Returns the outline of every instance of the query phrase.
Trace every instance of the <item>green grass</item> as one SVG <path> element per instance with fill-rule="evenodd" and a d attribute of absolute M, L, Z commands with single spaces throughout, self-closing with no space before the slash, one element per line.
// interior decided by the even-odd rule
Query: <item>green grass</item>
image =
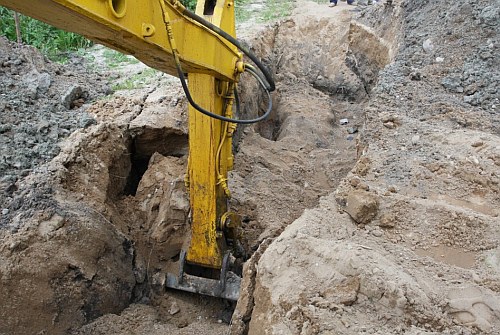
<path fill-rule="evenodd" d="M 66 32 L 44 23 L 26 16 L 19 15 L 21 31 L 22 42 L 35 47 L 42 51 L 46 56 L 53 60 L 60 61 L 65 61 L 67 51 L 73 51 L 91 46 L 92 42 L 77 34 Z M 9 40 L 16 41 L 16 32 L 14 20 L 14 12 L 4 7 L 0 7 L 0 34 L 7 37 Z"/>
<path fill-rule="evenodd" d="M 264 9 L 261 13 L 261 17 L 260 17 L 259 21 L 263 22 L 267 22 L 281 19 L 286 17 L 290 15 L 295 5 L 293 1 L 285 0 L 267 0 Z"/>
<path fill-rule="evenodd" d="M 104 57 L 109 68 L 116 68 L 123 65 L 128 64 L 136 64 L 140 62 L 136 59 L 114 50 L 110 49 L 105 49 L 103 53 L 103 57 Z"/>
<path fill-rule="evenodd" d="M 252 0 L 236 0 L 235 7 L 235 17 L 237 23 L 241 23 L 249 20 L 252 15 L 258 16 L 256 18 L 256 22 L 264 22 L 262 23 L 278 20 L 286 17 L 290 15 L 295 6 L 295 1 L 283 0 L 268 0 L 262 5 L 264 5 L 262 10 L 258 12 L 252 12 L 247 9 Z M 323 0 L 315 0 L 319 2 Z"/>
<path fill-rule="evenodd" d="M 181 3 L 185 6 L 191 11 L 194 12 L 196 10 L 196 6 L 197 0 L 181 0 Z"/>
<path fill-rule="evenodd" d="M 125 90 L 129 90 L 141 88 L 145 87 L 146 84 L 160 72 L 152 68 L 148 68 L 140 73 L 133 75 L 125 80 L 112 86 L 113 91 Z"/>
<path fill-rule="evenodd" d="M 246 21 L 250 18 L 251 14 L 247 9 L 247 7 L 248 3 L 252 0 L 236 0 L 235 3 L 235 19 L 236 23 L 241 23 Z"/>

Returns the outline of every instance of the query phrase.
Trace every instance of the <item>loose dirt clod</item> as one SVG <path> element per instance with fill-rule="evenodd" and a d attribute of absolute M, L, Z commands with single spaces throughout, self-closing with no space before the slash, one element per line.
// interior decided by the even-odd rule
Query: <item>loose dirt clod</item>
<path fill-rule="evenodd" d="M 235 169 L 230 175 L 231 207 L 243 216 L 244 246 L 252 257 L 244 264 L 241 297 L 236 306 L 212 298 L 164 289 L 165 272 L 174 265 L 189 233 L 189 205 L 184 183 L 187 159 L 187 104 L 175 79 L 155 74 L 141 87 L 89 104 L 109 91 L 108 83 L 76 61 L 68 67 L 52 64 L 29 48 L 18 48 L 0 39 L 0 173 L 0 206 L 0 334 L 240 334 L 496 334 L 500 332 L 500 227 L 498 223 L 500 203 L 500 150 L 498 21 L 499 1 L 400 1 L 363 7 L 341 3 L 336 7 L 301 0 L 292 17 L 245 34 L 246 41 L 272 70 L 277 82 L 272 116 L 263 123 L 239 129 L 235 136 Z M 253 116 L 265 102 L 252 80 L 241 80 L 242 117 Z"/>
<path fill-rule="evenodd" d="M 357 190 L 350 193 L 347 198 L 347 202 L 346 211 L 351 217 L 355 222 L 362 224 L 368 224 L 377 214 L 379 204 L 377 198 L 372 194 L 368 192 L 364 191 Z"/>

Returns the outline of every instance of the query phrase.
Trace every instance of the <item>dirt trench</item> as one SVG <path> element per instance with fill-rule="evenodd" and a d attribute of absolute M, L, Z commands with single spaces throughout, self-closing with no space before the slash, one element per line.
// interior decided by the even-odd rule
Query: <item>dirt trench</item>
<path fill-rule="evenodd" d="M 11 232 L 3 231 L 2 256 L 2 295 L 11 297 L 2 304 L 2 333 L 73 332 L 80 334 L 118 333 L 133 325 L 119 324 L 111 326 L 106 315 L 77 331 L 78 327 L 108 313 L 118 313 L 128 306 L 125 313 L 155 313 L 154 319 L 167 329 L 171 328 L 185 334 L 197 329 L 207 334 L 220 329 L 225 330 L 233 309 L 220 300 L 164 290 L 160 287 L 161 276 L 171 260 L 176 257 L 190 231 L 187 224 L 188 202 L 184 185 L 187 147 L 186 104 L 177 84 L 167 80 L 160 85 L 127 97 L 118 97 L 95 103 L 86 110 L 98 124 L 72 134 L 62 147 L 62 152 L 39 173 L 28 176 L 18 187 L 22 191 L 13 194 L 12 207 L 6 226 L 12 227 Z M 338 13 L 338 22 L 326 16 L 309 23 L 289 20 L 265 30 L 259 38 L 249 41 L 276 73 L 278 91 L 273 97 L 275 108 L 269 121 L 240 131 L 235 170 L 231 173 L 230 186 L 233 192 L 232 207 L 243 216 L 246 246 L 252 253 L 276 237 L 307 208 L 317 206 L 320 197 L 334 190 L 357 160 L 357 138 L 363 123 L 362 108 L 376 79 L 377 72 L 390 60 L 388 47 L 371 32 L 352 22 L 348 11 Z M 261 103 L 256 86 L 249 84 L 242 88 L 243 109 L 246 114 L 254 113 Z M 368 37 L 379 52 L 370 54 L 359 48 L 359 39 Z M 370 67 L 357 65 L 359 61 L 382 56 L 386 58 Z M 327 39 L 320 45 L 306 42 L 312 32 Z M 38 313 L 36 320 L 20 311 L 28 304 Z M 350 119 L 347 125 L 339 125 L 340 118 Z M 38 263 L 46 264 L 43 270 L 34 266 Z M 251 310 L 248 305 L 244 313 L 246 319 Z"/>
<path fill-rule="evenodd" d="M 382 57 L 378 52 L 381 47 L 389 60 L 388 48 L 372 32 L 357 24 L 350 22 L 349 12 L 341 13 L 342 21 L 323 27 L 325 36 L 331 30 L 339 31 L 338 35 L 314 51 L 324 60 L 343 44 L 348 44 L 344 55 L 338 53 L 329 61 L 324 61 L 325 68 L 315 67 L 323 76 L 321 90 L 302 75 L 319 60 L 291 53 L 298 48 L 293 42 L 302 27 L 290 20 L 265 32 L 261 41 L 253 41 L 254 46 L 268 49 L 268 54 L 263 54 L 269 64 L 276 69 L 278 84 L 277 93 L 273 97 L 275 108 L 270 119 L 253 127 L 245 128 L 242 132 L 235 163 L 235 170 L 231 173 L 232 207 L 242 215 L 245 233 L 244 244 L 249 253 L 259 250 L 248 264 L 254 264 L 266 245 L 280 234 L 286 226 L 299 217 L 304 209 L 315 207 L 321 197 L 335 189 L 357 160 L 356 137 L 362 129 L 362 107 L 375 80 L 374 76 L 384 64 L 375 64 L 366 78 L 349 62 L 355 57 Z M 166 298 L 159 286 L 171 260 L 175 260 L 190 231 L 186 223 L 188 205 L 183 184 L 185 168 L 185 152 L 186 136 L 179 119 L 160 123 L 163 130 L 152 129 L 150 112 L 158 113 L 159 105 L 147 105 L 162 88 L 146 98 L 139 116 L 132 121 L 125 135 L 118 135 L 125 140 L 124 152 L 118 153 L 108 166 L 109 177 L 106 203 L 113 208 L 110 220 L 128 232 L 136 247 L 137 261 L 146 266 L 144 292 L 153 306 L 168 309 L 167 320 L 183 333 L 189 333 L 200 328 L 210 334 L 212 328 L 228 329 L 220 320 L 228 322 L 234 308 L 217 299 L 200 297 L 169 291 Z M 251 305 L 235 313 L 230 330 L 235 333 L 246 333 L 245 322 L 237 327 L 238 322 L 248 318 Z M 365 54 L 355 46 L 359 38 L 371 39 L 377 53 Z M 245 302 L 252 294 L 254 273 L 246 271 Z M 100 327 L 109 327 L 106 321 L 100 326 L 101 319 L 82 329 L 81 333 L 102 331 Z M 254 113 L 261 101 L 255 100 L 242 106 L 245 114 Z M 256 87 L 250 86 L 243 89 L 243 100 L 252 101 Z M 147 148 L 157 148 L 156 142 L 167 146 L 163 152 L 147 153 Z M 183 106 L 174 106 L 160 116 L 178 114 Z M 96 109 L 97 116 L 105 110 L 115 110 L 116 105 L 106 105 Z M 330 73 L 328 65 L 344 71 L 339 79 L 337 73 Z M 138 181 L 132 193 L 127 189 L 131 179 Z M 309 22 L 305 29 L 321 26 L 321 22 Z M 309 60 L 300 65 L 293 60 L 296 56 Z M 340 126 L 340 118 L 348 118 L 350 123 Z M 279 71 L 279 65 L 288 69 L 284 75 Z M 133 168 L 136 163 L 145 164 L 142 169 Z M 288 54 L 289 60 L 282 60 L 282 54 Z M 207 302 L 214 309 L 205 310 Z M 176 139 L 185 139 L 184 143 L 178 143 Z M 163 133 L 163 137 L 155 138 L 158 133 Z M 137 175 L 139 169 L 143 174 Z"/>
<path fill-rule="evenodd" d="M 435 40 L 431 27 L 440 7 L 429 2 L 415 4 L 403 1 L 389 7 L 381 3 L 361 10 L 341 3 L 336 9 L 304 1 L 291 18 L 264 28 L 245 40 L 275 73 L 277 84 L 273 113 L 269 121 L 239 130 L 235 169 L 230 175 L 231 207 L 243 216 L 246 248 L 254 254 L 245 266 L 241 298 L 236 307 L 217 299 L 163 289 L 162 275 L 177 255 L 190 230 L 186 221 L 188 205 L 184 183 L 187 144 L 186 103 L 177 82 L 165 78 L 145 88 L 95 103 L 86 110 L 96 123 L 71 134 L 56 158 L 27 176 L 7 185 L 10 195 L 1 199 L 7 211 L 2 213 L 0 256 L 1 295 L 10 298 L 0 301 L 0 333 L 147 334 L 246 334 L 382 334 L 447 332 L 451 334 L 494 332 L 498 324 L 498 246 L 497 212 L 498 176 L 495 172 L 498 120 L 488 117 L 489 105 L 495 98 L 488 83 L 459 92 L 457 80 L 441 80 L 444 72 L 434 60 L 446 51 L 453 56 L 453 71 L 459 73 L 460 56 L 452 53 L 453 47 L 420 52 L 423 37 Z M 480 34 L 467 29 L 471 46 L 462 53 L 485 52 L 483 42 L 492 45 L 490 27 L 494 10 L 482 12 L 473 4 L 474 16 L 487 27 Z M 254 114 L 265 103 L 253 82 L 242 82 L 243 117 Z M 446 3 L 456 20 L 468 4 Z M 465 105 L 443 88 L 467 96 Z M 484 63 L 469 64 L 479 77 Z M 487 55 L 479 57 L 485 63 L 493 61 Z M 468 79 L 464 74 L 459 84 L 465 86 Z"/>
<path fill-rule="evenodd" d="M 360 13 L 358 19 L 397 50 L 391 63 L 381 71 L 368 103 L 364 107 L 365 121 L 359 149 L 361 154 L 355 165 L 334 192 L 322 198 L 316 208 L 306 211 L 271 242 L 255 265 L 255 280 L 251 313 L 248 326 L 249 334 L 495 334 L 500 330 L 498 280 L 499 199 L 498 178 L 498 91 L 492 87 L 497 84 L 498 70 L 488 76 L 485 71 L 498 63 L 499 57 L 492 54 L 498 47 L 498 25 L 490 20 L 499 17 L 498 5 L 478 0 L 467 4 L 447 1 L 440 4 L 430 1 L 401 1 L 388 8 L 378 4 Z M 455 85 L 450 85 L 451 77 L 455 78 Z"/>

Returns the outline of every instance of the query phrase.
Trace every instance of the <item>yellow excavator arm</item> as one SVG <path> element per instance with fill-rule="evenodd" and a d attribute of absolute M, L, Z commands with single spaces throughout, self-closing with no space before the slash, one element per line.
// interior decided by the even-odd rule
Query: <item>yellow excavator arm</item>
<path fill-rule="evenodd" d="M 0 5 L 4 6 L 47 23 L 64 30 L 80 34 L 95 42 L 102 44 L 121 52 L 132 55 L 147 65 L 163 72 L 177 76 L 174 59 L 165 26 L 166 20 L 170 22 L 183 70 L 187 73 L 204 73 L 226 81 L 237 81 L 236 63 L 242 59 L 237 49 L 212 31 L 182 14 L 184 8 L 179 1 L 144 0 L 1 0 Z M 231 1 L 219 1 L 211 17 L 215 25 L 220 24 L 221 29 L 234 36 L 234 18 Z M 204 7 L 205 0 L 198 4 Z"/>
<path fill-rule="evenodd" d="M 189 11 L 177 0 L 0 0 L 1 5 L 65 30 L 80 34 L 96 42 L 133 56 L 153 68 L 179 77 L 189 102 L 189 158 L 186 182 L 189 187 L 191 236 L 187 250 L 181 250 L 179 274 L 167 274 L 166 286 L 173 288 L 234 300 L 238 300 L 240 279 L 229 271 L 229 249 L 238 249 L 239 229 L 239 216 L 229 211 L 228 202 L 230 194 L 227 184 L 227 175 L 233 166 L 232 137 L 238 123 L 251 123 L 259 121 L 268 116 L 271 110 L 270 91 L 275 90 L 272 78 L 256 57 L 235 40 L 234 0 L 198 0 L 195 14 Z M 252 120 L 236 120 L 233 115 L 236 87 L 240 74 L 248 70 L 268 92 L 269 106 L 264 115 Z M 260 69 L 260 73 L 251 65 L 243 63 L 243 56 L 239 50 L 246 54 Z M 186 83 L 185 73 L 189 77 Z"/>

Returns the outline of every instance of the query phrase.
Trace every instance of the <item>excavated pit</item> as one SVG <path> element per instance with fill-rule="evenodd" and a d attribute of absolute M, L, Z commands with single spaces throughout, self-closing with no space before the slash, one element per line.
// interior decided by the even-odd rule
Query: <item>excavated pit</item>
<path fill-rule="evenodd" d="M 461 331 L 460 325 L 486 331 L 492 330 L 499 315 L 494 293 L 499 284 L 489 274 L 497 268 L 495 208 L 473 199 L 459 200 L 436 193 L 433 187 L 465 193 L 464 183 L 492 202 L 499 186 L 489 160 L 498 161 L 494 140 L 481 132 L 443 136 L 449 129 L 421 125 L 429 118 L 461 125 L 463 104 L 447 107 L 442 96 L 424 100 L 436 87 L 414 95 L 397 90 L 420 83 L 423 74 L 400 61 L 401 71 L 391 75 L 397 51 L 404 37 L 404 8 L 414 14 L 432 5 L 405 3 L 392 7 L 379 4 L 354 16 L 344 3 L 326 12 L 324 6 L 305 1 L 293 17 L 256 33 L 246 40 L 275 74 L 277 89 L 273 96 L 274 108 L 270 119 L 257 125 L 239 129 L 235 137 L 235 169 L 230 173 L 231 207 L 241 215 L 245 232 L 244 245 L 251 256 L 244 266 L 241 296 L 236 307 L 218 299 L 163 289 L 164 274 L 176 260 L 189 232 L 188 218 L 189 205 L 184 183 L 187 147 L 186 103 L 178 84 L 166 79 L 132 94 L 95 103 L 88 111 L 97 122 L 71 135 L 58 156 L 38 172 L 14 184 L 8 180 L 8 197 L 1 200 L 10 212 L 3 216 L 1 235 L 4 242 L 0 247 L 1 295 L 10 298 L 0 301 L 0 333 L 143 334 L 293 334 L 366 333 L 379 328 L 385 334 L 419 329 Z M 474 274 L 434 262 L 435 252 L 468 255 L 468 266 L 481 256 L 491 269 Z M 242 118 L 251 117 L 267 103 L 254 82 L 241 82 Z M 463 151 L 464 163 L 443 164 L 444 153 L 456 144 L 478 152 Z M 421 151 L 410 157 L 411 148 L 423 148 L 425 143 L 443 160 L 423 158 Z M 479 302 L 478 308 L 461 305 L 460 296 Z M 429 60 L 428 77 L 440 72 Z M 407 105 L 424 113 L 415 120 Z M 485 173 L 475 177 L 471 171 L 479 164 Z M 422 57 L 407 40 L 409 54 Z M 459 286 L 471 276 L 476 286 Z M 477 116 L 467 124 L 480 127 Z M 435 184 L 426 188 L 422 180 L 432 180 Z M 446 300 L 433 287 L 447 292 Z M 424 128 L 425 139 L 416 133 Z M 436 115 L 437 108 L 448 112 Z M 487 208 L 480 213 L 468 211 Z"/>
<path fill-rule="evenodd" d="M 122 263 L 127 260 L 129 282 L 125 290 L 126 296 L 119 306 L 141 301 L 155 307 L 168 323 L 187 330 L 202 327 L 227 329 L 216 320 L 229 320 L 234 308 L 218 299 L 162 290 L 162 275 L 176 258 L 190 230 L 187 222 L 188 202 L 183 180 L 186 166 L 187 134 L 184 103 L 179 104 L 173 93 L 163 93 L 176 86 L 168 83 L 143 95 L 100 102 L 89 110 L 98 119 L 98 125 L 73 135 L 61 154 L 52 163 L 58 174 L 57 181 L 63 187 L 57 192 L 66 204 L 59 212 L 63 218 L 73 203 L 81 203 L 92 227 L 98 235 L 103 223 L 115 230 L 130 257 L 114 260 Z M 375 75 L 368 79 L 360 76 L 361 71 L 354 69 L 347 58 L 360 57 L 360 51 L 350 48 L 350 16 L 346 14 L 341 25 L 326 18 L 305 24 L 289 20 L 276 28 L 266 31 L 251 44 L 263 51 L 262 57 L 276 70 L 277 90 L 273 97 L 274 109 L 269 120 L 240 132 L 241 140 L 234 144 L 238 149 L 234 170 L 229 178 L 233 196 L 230 206 L 242 215 L 245 233 L 244 244 L 250 255 L 263 253 L 262 241 L 266 246 L 306 209 L 316 206 L 320 197 L 332 191 L 353 166 L 357 158 L 355 135 L 351 137 L 338 122 L 338 118 L 348 118 L 361 132 L 363 116 L 360 108 L 350 108 L 350 101 L 362 105 L 367 99 L 367 83 L 375 81 Z M 74 318 L 82 325 L 107 312 L 102 306 L 103 300 L 94 295 L 82 298 L 87 301 L 81 309 L 59 312 L 62 321 Z M 297 34 L 305 30 L 329 37 L 331 28 L 340 32 L 313 53 L 322 59 L 301 54 L 306 46 L 294 44 Z M 265 103 L 256 86 L 252 83 L 242 87 L 243 117 L 251 115 Z M 62 329 L 82 334 L 99 332 L 99 321 L 76 331 L 74 323 L 55 322 L 57 327 L 34 323 L 28 331 L 47 329 L 57 332 Z M 91 287 L 96 278 L 86 275 L 81 266 L 69 265 L 77 289 L 83 277 Z M 242 295 L 252 294 L 254 274 L 245 274 L 245 285 Z M 313 65 L 318 74 L 312 77 L 303 73 Z M 78 223 L 64 223 L 60 235 Z M 346 52 L 330 57 L 331 51 L 340 49 L 342 44 Z M 61 286 L 68 275 L 63 274 L 56 282 Z M 215 321 L 195 319 L 199 313 Z M 326 22 L 328 26 L 319 31 L 312 29 Z M 250 307 L 239 321 L 249 318 Z M 105 244 L 108 237 L 107 232 L 99 239 Z M 213 306 L 208 312 L 203 310 L 207 303 Z M 123 307 L 108 310 L 119 314 Z M 324 84 L 318 85 L 319 72 Z M 356 92 L 365 92 L 361 97 L 355 96 Z M 306 61 L 296 63 L 298 57 Z M 178 308 L 181 312 L 167 312 Z M 237 315 L 232 323 L 238 324 Z M 250 262 L 258 262 L 255 256 Z M 329 62 L 319 63 L 328 58 Z"/>
<path fill-rule="evenodd" d="M 376 63 L 373 67 L 353 65 L 355 57 L 367 61 L 386 51 L 385 60 L 389 60 L 388 49 L 372 32 L 350 23 L 341 29 L 338 37 L 326 45 L 333 49 L 332 43 L 348 43 L 344 53 L 323 66 L 316 66 L 329 90 L 315 88 L 316 82 L 303 73 L 309 62 L 297 64 L 281 59 L 281 65 L 287 69 L 286 73 L 277 72 L 277 92 L 273 95 L 274 108 L 269 120 L 242 131 L 242 140 L 235 144 L 238 149 L 234 170 L 231 174 L 230 185 L 233 195 L 231 202 L 232 208 L 241 214 L 245 233 L 243 244 L 250 255 L 257 253 L 248 263 L 255 264 L 269 243 L 276 237 L 307 208 L 315 207 L 321 197 L 331 192 L 353 167 L 358 157 L 356 136 L 362 131 L 363 109 L 378 72 L 386 64 Z M 177 135 L 159 140 L 144 133 L 133 139 L 125 156 L 130 156 L 130 163 L 113 163 L 113 166 L 130 166 L 128 181 L 135 180 L 133 191 L 126 185 L 122 194 L 118 194 L 115 201 L 118 210 L 136 218 L 135 223 L 121 215 L 129 234 L 137 233 L 134 238 L 139 256 L 147 257 L 149 285 L 156 288 L 161 281 L 162 275 L 176 259 L 189 230 L 185 220 L 187 216 L 186 198 L 182 202 L 184 207 L 174 207 L 183 195 L 178 193 L 174 196 L 171 189 L 158 195 L 150 191 L 159 185 L 182 181 L 183 171 L 155 178 L 162 164 L 179 156 L 178 162 L 184 160 L 185 144 L 173 145 L 150 158 L 148 150 L 137 148 L 156 148 L 165 143 L 173 143 L 179 139 L 186 139 L 185 135 Z M 278 29 L 266 31 L 261 37 L 265 43 L 271 41 L 269 52 L 263 56 L 272 68 L 277 68 L 276 58 L 278 54 L 286 54 L 293 61 L 293 52 L 301 49 L 292 43 L 296 32 L 304 28 L 286 22 Z M 242 100 L 254 101 L 243 106 L 243 117 L 248 117 L 265 104 L 262 97 L 255 99 L 258 88 L 249 84 L 243 89 Z M 198 297 L 189 294 L 167 290 L 169 304 L 182 305 L 182 309 L 191 304 L 199 305 Z M 247 332 L 246 324 L 252 311 L 251 305 L 243 311 L 239 308 L 233 320 L 233 332 Z M 226 305 L 218 299 L 204 297 L 201 301 L 211 301 L 220 311 L 215 313 L 218 319 L 228 321 L 234 306 Z M 253 294 L 255 273 L 246 271 L 242 293 L 246 299 Z M 369 40 L 377 54 L 365 54 L 356 47 L 358 39 Z M 339 125 L 339 118 L 348 118 L 356 130 L 350 135 L 347 127 Z M 165 297 L 156 293 L 153 298 L 153 304 L 160 304 Z M 319 22 L 309 22 L 305 28 L 317 26 Z M 339 80 L 337 72 L 328 72 L 332 67 L 342 73 Z M 174 323 L 187 315 L 171 317 Z M 110 185 L 118 185 L 119 181 L 110 178 Z M 175 217 L 170 216 L 172 208 L 178 210 Z M 131 214 L 130 206 L 136 211 L 144 215 Z M 327 26 L 325 32 L 340 28 Z M 362 96 L 353 98 L 356 92 L 364 92 Z M 171 162 L 161 168 L 172 169 Z M 139 224 L 143 229 L 130 228 Z M 339 64 L 332 64 L 340 59 L 345 59 Z M 182 187 L 174 191 L 186 192 Z M 187 322 L 196 328 L 196 322 Z M 348 14 L 343 20 L 350 22 Z M 255 41 L 256 47 L 263 42 Z M 238 323 L 243 321 L 243 326 L 239 328 Z M 299 55 L 306 60 L 308 55 Z"/>
<path fill-rule="evenodd" d="M 160 129 L 141 129 L 139 134 L 133 133 L 129 135 L 127 152 L 123 153 L 121 157 L 118 161 L 112 163 L 109 169 L 110 179 L 110 188 L 111 192 L 110 197 L 115 199 L 121 196 L 135 196 L 140 182 L 147 170 L 150 161 L 153 154 L 157 153 L 163 156 L 182 157 L 187 156 L 188 146 L 188 139 L 186 134 L 171 132 Z M 123 179 L 127 180 L 123 187 Z"/>

